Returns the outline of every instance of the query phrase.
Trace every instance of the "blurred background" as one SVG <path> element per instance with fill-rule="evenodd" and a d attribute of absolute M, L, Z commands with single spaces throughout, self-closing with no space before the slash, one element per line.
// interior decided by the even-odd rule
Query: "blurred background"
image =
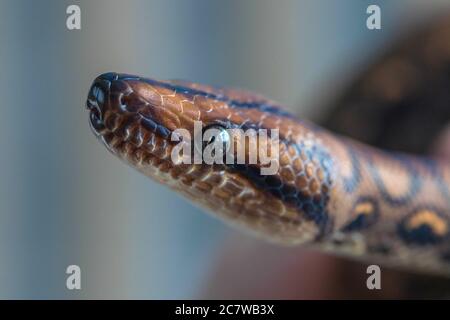
<path fill-rule="evenodd" d="M 174 1 L 103 0 L 87 1 L 49 1 L 0 0 L 0 95 L 1 99 L 0 136 L 0 298 L 149 298 L 168 299 L 210 297 L 204 293 L 214 291 L 214 271 L 228 239 L 240 237 L 247 248 L 258 241 L 245 235 L 239 235 L 168 190 L 134 171 L 111 156 L 90 131 L 84 103 L 91 82 L 98 74 L 108 71 L 126 72 L 163 79 L 185 79 L 217 85 L 242 87 L 262 93 L 288 106 L 300 116 L 314 119 L 320 117 L 324 105 L 373 57 L 394 37 L 450 4 L 447 0 L 347 1 L 320 0 Z M 366 9 L 369 4 L 378 4 L 382 11 L 382 31 L 369 31 L 366 27 Z M 82 274 L 82 290 L 67 291 L 65 269 L 70 264 L 80 265 Z M 80 5 L 82 30 L 69 31 L 66 27 L 66 7 L 72 4 Z M 264 265 L 255 260 L 249 267 L 265 276 Z"/>

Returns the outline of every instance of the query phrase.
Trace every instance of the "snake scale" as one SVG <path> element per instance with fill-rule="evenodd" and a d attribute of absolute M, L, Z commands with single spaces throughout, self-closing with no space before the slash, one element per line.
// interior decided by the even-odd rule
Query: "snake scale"
<path fill-rule="evenodd" d="M 299 244 L 372 262 L 434 274 L 450 275 L 450 164 L 445 160 L 419 155 L 425 151 L 425 146 L 450 119 L 450 41 L 450 22 L 447 18 L 400 43 L 362 75 L 336 105 L 328 124 L 334 132 L 307 121 L 298 119 L 277 103 L 259 95 L 236 89 L 220 88 L 188 82 L 154 80 L 127 74 L 105 73 L 95 79 L 88 94 L 87 106 L 90 111 L 90 124 L 94 133 L 113 154 L 146 175 L 170 187 L 226 221 L 254 232 L 265 238 L 286 244 Z M 221 130 L 232 128 L 278 129 L 280 138 L 278 158 L 279 168 L 274 175 L 262 176 L 258 164 L 175 164 L 170 156 L 175 144 L 170 137 L 174 130 L 182 128 L 194 135 L 194 121 L 202 121 L 204 128 L 212 126 Z M 426 110 L 419 118 L 419 124 L 413 131 L 402 122 L 411 114 L 417 114 L 417 110 Z M 427 109 L 427 102 L 435 97 L 438 86 L 443 87 L 438 111 Z M 357 136 L 376 147 L 352 139 L 336 132 Z M 389 118 L 377 118 L 374 114 L 381 109 Z M 435 118 L 432 127 L 427 116 Z M 358 132 L 370 132 L 367 136 Z"/>

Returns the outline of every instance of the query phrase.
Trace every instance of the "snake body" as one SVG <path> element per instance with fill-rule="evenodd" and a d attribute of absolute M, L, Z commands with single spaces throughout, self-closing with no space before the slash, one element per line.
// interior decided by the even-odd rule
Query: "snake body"
<path fill-rule="evenodd" d="M 277 103 L 259 95 L 236 89 L 219 88 L 189 82 L 161 81 L 112 72 L 101 75 L 94 80 L 88 95 L 87 106 L 90 111 L 91 129 L 112 153 L 144 174 L 170 187 L 226 221 L 283 244 L 302 244 L 323 250 L 373 262 L 450 276 L 450 164 L 439 159 L 379 149 L 337 134 L 307 121 L 298 119 Z M 265 176 L 260 174 L 260 164 L 179 164 L 172 161 L 171 154 L 177 143 L 171 140 L 171 134 L 177 129 L 185 129 L 194 136 L 194 121 L 201 121 L 205 127 L 255 129 L 278 129 L 280 138 L 278 158 L 279 167 L 275 175 Z"/>

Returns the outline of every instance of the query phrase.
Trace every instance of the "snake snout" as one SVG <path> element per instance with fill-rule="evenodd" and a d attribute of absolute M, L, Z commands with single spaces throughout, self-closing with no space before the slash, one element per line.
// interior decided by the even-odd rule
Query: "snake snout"
<path fill-rule="evenodd" d="M 92 127 L 95 131 L 100 132 L 104 127 L 104 121 L 103 117 L 105 110 L 110 89 L 111 83 L 115 76 L 113 73 L 107 73 L 101 75 L 95 79 L 89 91 L 87 100 L 86 105 L 90 112 L 90 120 Z"/>

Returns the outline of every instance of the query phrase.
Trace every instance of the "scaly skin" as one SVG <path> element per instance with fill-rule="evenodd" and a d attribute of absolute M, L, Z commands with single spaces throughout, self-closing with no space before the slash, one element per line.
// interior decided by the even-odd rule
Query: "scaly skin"
<path fill-rule="evenodd" d="M 334 134 L 312 124 L 295 118 L 274 102 L 257 95 L 238 90 L 216 88 L 192 83 L 164 82 L 124 74 L 108 73 L 100 76 L 95 80 L 89 92 L 87 104 L 89 110 L 92 129 L 111 152 L 144 174 L 172 188 L 226 221 L 252 231 L 266 238 L 286 244 L 305 244 L 329 251 L 375 262 L 441 274 L 450 274 L 450 165 L 437 160 L 385 152 Z M 280 129 L 279 170 L 273 176 L 261 176 L 257 166 L 241 165 L 173 164 L 170 155 L 176 143 L 171 141 L 170 134 L 176 129 L 185 129 L 194 136 L 194 121 L 202 121 L 204 127 Z"/>

